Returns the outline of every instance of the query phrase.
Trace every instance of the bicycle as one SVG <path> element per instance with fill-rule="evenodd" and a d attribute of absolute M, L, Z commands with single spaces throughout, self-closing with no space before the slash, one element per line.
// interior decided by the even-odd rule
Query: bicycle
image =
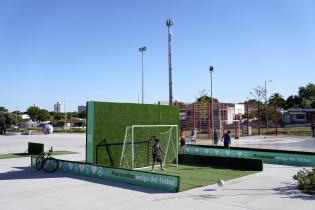
<path fill-rule="evenodd" d="M 37 156 L 36 163 L 36 168 L 38 171 L 42 169 L 42 167 L 44 171 L 48 173 L 52 173 L 56 171 L 58 169 L 59 165 L 59 164 L 58 160 L 52 157 L 53 150 L 52 147 L 51 147 L 48 153 L 42 152 Z"/>

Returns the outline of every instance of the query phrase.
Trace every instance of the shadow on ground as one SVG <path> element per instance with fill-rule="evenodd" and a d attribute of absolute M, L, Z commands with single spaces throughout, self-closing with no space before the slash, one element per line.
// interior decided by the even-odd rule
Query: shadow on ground
<path fill-rule="evenodd" d="M 13 170 L 1 173 L 0 174 L 0 180 L 10 180 L 31 179 L 39 179 L 60 178 L 71 178 L 88 182 L 116 187 L 122 188 L 135 191 L 153 194 L 162 193 L 166 193 L 163 191 L 157 190 L 129 184 L 115 182 L 106 180 L 89 177 L 87 177 L 79 175 L 75 175 L 58 171 L 54 173 L 46 173 L 42 171 L 37 171 L 36 169 L 29 167 L 14 167 Z"/>
<path fill-rule="evenodd" d="M 281 195 L 281 198 L 301 199 L 304 200 L 315 200 L 315 197 L 301 192 L 301 191 L 297 189 L 297 184 L 289 183 L 286 182 L 281 184 L 285 185 L 282 187 L 266 189 L 262 189 L 254 188 L 250 189 L 242 188 L 221 188 L 216 189 L 214 188 L 205 189 L 204 191 L 209 193 L 217 191 L 219 193 L 209 194 L 205 194 L 195 195 L 189 196 L 195 199 L 210 199 L 222 197 L 240 196 L 244 195 L 245 196 L 265 196 L 278 194 Z"/>

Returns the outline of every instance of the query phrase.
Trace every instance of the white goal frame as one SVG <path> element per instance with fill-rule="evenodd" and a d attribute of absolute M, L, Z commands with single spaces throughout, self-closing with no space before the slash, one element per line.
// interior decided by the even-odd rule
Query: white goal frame
<path fill-rule="evenodd" d="M 179 144 L 178 129 L 178 125 L 131 125 L 133 126 L 128 126 L 126 127 L 124 141 L 121 155 L 120 164 L 121 165 L 123 158 L 125 146 L 125 139 L 127 138 L 128 130 L 129 129 L 131 128 L 131 154 L 132 152 L 131 161 L 131 169 L 134 169 L 134 129 L 136 128 L 155 127 L 173 127 L 175 128 L 176 136 L 176 166 L 178 166 L 178 160 Z M 165 152 L 166 155 L 168 150 L 168 145 Z M 166 158 L 163 159 L 163 164 L 165 164 L 165 160 Z M 169 145 L 169 140 L 168 143 Z"/>

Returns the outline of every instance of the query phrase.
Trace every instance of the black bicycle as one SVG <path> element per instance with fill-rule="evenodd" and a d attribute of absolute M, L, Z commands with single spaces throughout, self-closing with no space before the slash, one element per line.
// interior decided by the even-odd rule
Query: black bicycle
<path fill-rule="evenodd" d="M 52 147 L 51 147 L 48 153 L 43 152 L 38 155 L 36 161 L 36 168 L 37 170 L 41 170 L 43 168 L 44 171 L 48 173 L 52 173 L 56 171 L 58 169 L 59 165 L 59 164 L 58 160 L 52 157 L 53 150 Z"/>

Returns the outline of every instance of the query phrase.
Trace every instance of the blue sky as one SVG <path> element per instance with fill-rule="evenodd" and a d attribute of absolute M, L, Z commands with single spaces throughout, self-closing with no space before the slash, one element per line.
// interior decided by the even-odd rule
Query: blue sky
<path fill-rule="evenodd" d="M 173 91 L 174 99 L 185 102 L 193 102 L 203 88 L 210 90 L 210 77 L 208 69 L 209 65 L 214 66 L 213 81 L 213 96 L 224 102 L 242 102 L 251 97 L 249 93 L 253 88 L 264 85 L 264 80 L 272 80 L 267 86 L 269 95 L 277 91 L 285 97 L 297 93 L 298 87 L 315 81 L 315 2 L 311 0 L 193 0 L 161 0 L 157 1 L 141 0 L 98 0 L 0 0 L 0 75 L 1 83 L 0 106 L 4 106 L 12 111 L 16 109 L 25 111 L 28 106 L 35 104 L 49 110 L 53 110 L 53 104 L 57 102 L 66 103 L 67 111 L 74 111 L 78 105 L 84 104 L 88 100 L 137 103 L 141 96 L 141 55 L 138 51 L 139 47 L 146 46 L 147 50 L 144 55 L 144 103 L 154 103 L 158 101 L 168 101 L 167 28 L 165 24 L 166 19 L 172 18 L 174 22 L 173 30 Z"/>

